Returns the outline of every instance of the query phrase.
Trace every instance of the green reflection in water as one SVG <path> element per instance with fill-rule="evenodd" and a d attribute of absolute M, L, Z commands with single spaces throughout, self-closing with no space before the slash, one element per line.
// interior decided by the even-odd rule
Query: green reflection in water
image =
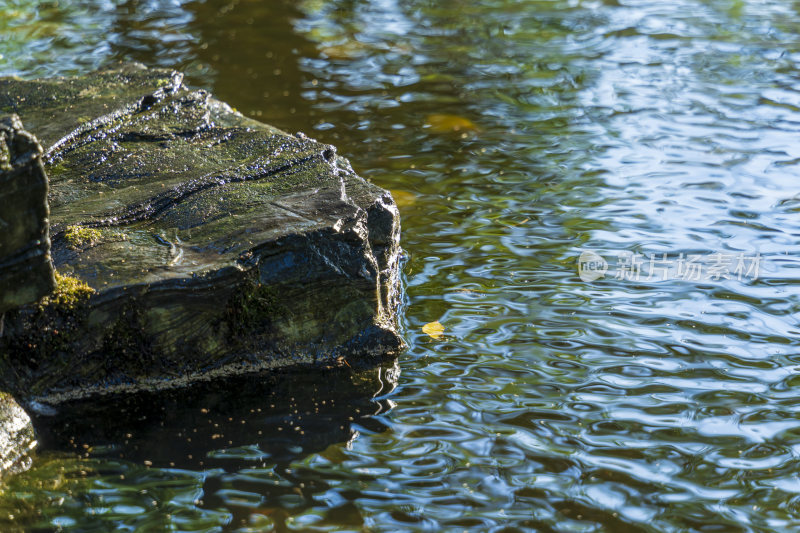
<path fill-rule="evenodd" d="M 3 72 L 25 75 L 79 72 L 113 58 L 183 68 L 192 83 L 208 89 L 252 117 L 335 144 L 364 176 L 396 193 L 403 217 L 407 294 L 403 322 L 411 349 L 402 358 L 398 389 L 365 392 L 310 420 L 319 443 L 280 436 L 323 400 L 274 407 L 257 393 L 237 395 L 219 420 L 204 415 L 200 399 L 163 405 L 165 414 L 134 423 L 123 416 L 113 432 L 83 426 L 77 446 L 89 444 L 87 477 L 69 488 L 37 489 L 51 467 L 75 472 L 74 459 L 42 456 L 31 471 L 11 480 L 22 499 L 7 493 L 3 503 L 19 524 L 54 524 L 73 530 L 107 530 L 115 524 L 185 530 L 310 530 L 529 529 L 545 531 L 772 531 L 798 528 L 798 422 L 794 386 L 798 380 L 798 162 L 800 9 L 778 1 L 549 1 L 426 2 L 410 0 L 270 2 L 210 0 L 203 2 L 54 3 L 1 19 L 9 39 L 0 40 Z M 764 259 L 758 279 L 617 279 L 618 252 L 649 254 L 760 253 Z M 576 257 L 586 249 L 604 256 L 612 268 L 603 279 L 583 283 L 576 273 Z M 111 497 L 135 517 L 90 513 L 98 496 Z M 421 326 L 437 320 L 446 328 L 440 341 L 422 333 Z M 140 493 L 150 484 L 163 494 L 152 507 Z M 72 450 L 67 430 L 48 449 Z M 34 32 L 36 17 L 49 24 Z"/>

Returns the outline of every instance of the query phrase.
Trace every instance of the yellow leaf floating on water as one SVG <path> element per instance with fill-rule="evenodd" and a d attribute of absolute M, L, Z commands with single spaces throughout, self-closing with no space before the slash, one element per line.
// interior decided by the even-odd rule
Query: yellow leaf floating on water
<path fill-rule="evenodd" d="M 349 41 L 344 43 L 336 45 L 321 48 L 320 52 L 330 59 L 339 60 L 349 60 L 366 54 L 369 50 L 369 45 L 355 41 Z"/>
<path fill-rule="evenodd" d="M 442 335 L 444 331 L 444 326 L 436 320 L 435 322 L 427 323 L 422 327 L 422 331 L 427 334 L 434 339 L 439 339 Z"/>
<path fill-rule="evenodd" d="M 351 40 L 326 46 L 322 43 L 319 44 L 319 52 L 330 59 L 337 60 L 350 60 L 366 56 L 384 54 L 389 51 L 401 54 L 413 54 L 413 48 L 403 44 L 385 42 L 380 44 L 366 43 L 355 40 Z"/>
<path fill-rule="evenodd" d="M 475 132 L 479 131 L 478 126 L 470 120 L 462 116 L 450 114 L 431 114 L 426 117 L 426 126 L 434 132 L 439 133 L 464 132 Z"/>
<path fill-rule="evenodd" d="M 416 203 L 417 197 L 415 194 L 407 191 L 396 189 L 390 191 L 394 199 L 397 206 L 401 208 L 408 207 Z"/>

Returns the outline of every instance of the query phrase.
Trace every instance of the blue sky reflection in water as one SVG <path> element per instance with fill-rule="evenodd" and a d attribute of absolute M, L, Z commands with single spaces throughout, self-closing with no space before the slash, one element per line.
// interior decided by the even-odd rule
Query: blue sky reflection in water
<path fill-rule="evenodd" d="M 398 364 L 343 392 L 313 384 L 314 394 L 286 398 L 253 385 L 160 399 L 129 428 L 107 423 L 102 431 L 87 422 L 59 432 L 28 473 L 12 479 L 0 502 L 16 525 L 81 531 L 136 530 L 210 531 L 516 529 L 548 531 L 775 531 L 800 527 L 800 414 L 798 410 L 800 245 L 800 68 L 800 7 L 777 1 L 456 1 L 110 2 L 7 2 L 0 6 L 0 72 L 25 76 L 81 73 L 112 59 L 183 68 L 192 84 L 210 89 L 247 115 L 336 144 L 362 174 L 396 193 L 403 217 L 407 295 L 402 324 L 411 347 Z M 760 258 L 758 275 L 691 278 L 672 271 L 662 276 L 620 276 L 621 254 L 675 258 L 717 254 Z M 577 257 L 589 249 L 609 261 L 607 275 L 587 283 L 577 275 Z M 446 328 L 438 340 L 421 331 L 433 320 Z"/>

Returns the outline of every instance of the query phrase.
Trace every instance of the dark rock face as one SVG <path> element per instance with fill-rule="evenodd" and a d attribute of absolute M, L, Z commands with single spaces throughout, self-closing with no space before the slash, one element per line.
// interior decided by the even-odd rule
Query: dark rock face
<path fill-rule="evenodd" d="M 352 365 L 397 353 L 403 346 L 395 325 L 399 277 L 399 215 L 389 193 L 360 179 L 333 147 L 247 119 L 205 92 L 185 88 L 180 73 L 126 65 L 74 79 L 20 80 L 0 78 L 0 110 L 17 113 L 46 144 L 45 164 L 50 180 L 52 255 L 58 275 L 58 289 L 41 303 L 5 313 L 5 333 L 0 339 L 0 384 L 23 399 L 51 403 L 101 392 L 169 387 L 218 376 L 301 364 Z"/>
<path fill-rule="evenodd" d="M 18 116 L 12 115 L 0 117 L 0 314 L 10 309 L 34 302 L 52 290 L 54 286 L 53 271 L 49 253 L 47 189 L 47 180 L 42 163 L 42 149 L 34 136 L 24 130 Z"/>

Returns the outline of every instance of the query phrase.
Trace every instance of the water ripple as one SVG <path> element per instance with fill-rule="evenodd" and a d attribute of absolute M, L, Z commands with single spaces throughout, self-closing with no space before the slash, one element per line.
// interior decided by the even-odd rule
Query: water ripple
<path fill-rule="evenodd" d="M 213 0 L 202 2 L 104 4 L 97 17 L 80 7 L 35 10 L 17 3 L 0 50 L 3 72 L 27 75 L 78 72 L 111 58 L 182 67 L 193 83 L 210 89 L 248 115 L 336 144 L 371 181 L 398 192 L 407 257 L 404 326 L 410 349 L 399 361 L 403 372 L 365 379 L 350 396 L 317 388 L 306 398 L 280 403 L 264 390 L 242 392 L 207 414 L 203 398 L 168 404 L 148 421 L 65 431 L 28 473 L 13 479 L 0 504 L 20 522 L 46 529 L 306 530 L 785 531 L 800 528 L 800 422 L 793 388 L 800 383 L 800 330 L 798 189 L 800 94 L 797 6 L 776 1 L 490 1 L 470 3 L 304 1 L 296 4 Z M 623 253 L 683 255 L 761 254 L 759 276 L 683 279 L 674 272 L 648 279 L 617 276 Z M 578 275 L 575 259 L 586 249 L 604 256 L 610 269 L 603 278 L 584 283 Z M 439 113 L 473 124 L 469 131 L 438 131 L 429 118 Z M 437 340 L 420 327 L 437 320 L 446 330 Z"/>

